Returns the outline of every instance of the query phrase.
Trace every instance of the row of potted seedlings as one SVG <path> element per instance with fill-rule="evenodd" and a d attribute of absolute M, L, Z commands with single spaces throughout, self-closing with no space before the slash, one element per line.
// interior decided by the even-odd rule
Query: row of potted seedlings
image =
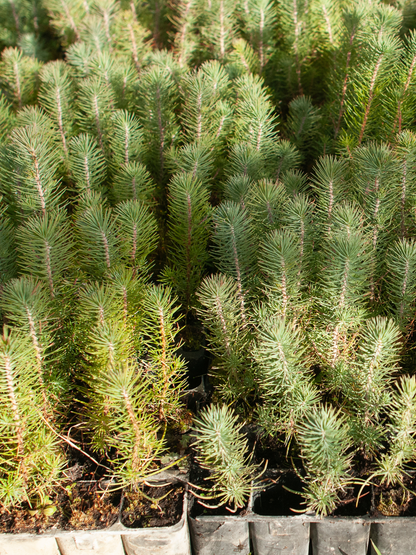
<path fill-rule="evenodd" d="M 329 156 L 319 160 L 310 182 L 290 171 L 278 182 L 235 174 L 226 182 L 223 201 L 213 210 L 207 202 L 203 183 L 186 172 L 172 178 L 171 191 L 180 183 L 189 190 L 182 198 L 183 206 L 202 216 L 204 224 L 177 216 L 170 226 L 180 258 L 181 241 L 191 267 L 196 269 L 202 244 L 211 240 L 218 270 L 192 289 L 211 355 L 210 377 L 213 404 L 193 419 L 184 399 L 207 398 L 206 376 L 198 387 L 185 393 L 185 359 L 193 357 L 185 350 L 178 354 L 178 311 L 169 286 L 151 284 L 147 261 L 156 232 L 155 217 L 145 203 L 131 199 L 109 207 L 98 193 L 80 193 L 71 212 L 61 206 L 25 216 L 28 197 L 10 196 L 16 181 L 36 186 L 35 157 L 23 159 L 25 143 L 19 143 L 19 173 L 12 164 L 2 219 L 4 281 L 0 299 L 4 323 L 1 346 L 3 435 L 1 488 L 5 529 L 21 530 L 26 516 L 35 530 L 54 525 L 53 514 L 60 512 L 57 488 L 64 488 L 74 511 L 74 468 L 64 460 L 70 449 L 94 465 L 93 483 L 100 468 L 103 472 L 93 505 L 107 493 L 114 495 L 124 487 L 123 499 L 137 495 L 136 506 L 147 501 L 162 513 L 159 496 L 142 489 L 162 468 L 179 464 L 181 450 L 186 455 L 191 426 L 196 464 L 209 471 L 206 481 L 193 465 L 188 479 L 197 505 L 209 511 L 225 505 L 232 512 L 247 510 L 250 494 L 269 480 L 261 454 L 239 429 L 243 420 L 258 438 L 270 466 L 286 466 L 292 458 L 301 482 L 294 489 L 304 501 L 305 518 L 294 517 L 290 526 L 301 525 L 307 545 L 309 529 L 312 541 L 341 541 L 321 538 L 324 525 L 313 518 L 334 514 L 333 528 L 337 530 L 337 510 L 362 498 L 372 499 L 368 512 L 377 515 L 399 515 L 412 505 L 412 479 L 406 469 L 415 456 L 416 380 L 398 367 L 400 358 L 411 368 L 410 351 L 416 280 L 416 244 L 408 236 L 413 230 L 412 196 L 415 180 L 407 158 L 413 155 L 413 136 L 406 131 L 395 150 L 385 145 L 360 147 L 349 161 Z M 230 516 L 224 522 L 238 539 L 237 546 L 247 546 L 249 525 L 255 546 L 265 539 L 250 514 Z M 198 531 L 199 522 L 209 520 L 212 534 L 221 529 L 223 517 L 192 515 L 194 549 L 203 551 L 215 545 L 213 538 Z M 36 122 L 15 129 L 5 149 L 10 164 L 15 138 L 30 133 L 46 147 L 43 125 Z M 360 520 L 361 544 L 365 552 L 370 526 Z M 181 520 L 182 534 L 188 534 L 185 520 Z M 188 233 L 196 224 L 198 231 L 194 237 Z M 66 542 L 57 536 L 61 551 Z M 125 547 L 131 535 L 123 533 Z"/>
<path fill-rule="evenodd" d="M 395 101 L 389 142 L 365 142 L 372 136 L 378 90 L 369 90 L 366 110 L 352 119 L 353 98 L 343 98 L 330 136 L 317 145 L 339 152 L 314 159 L 311 142 L 323 120 L 309 98 L 301 95 L 289 104 L 285 141 L 277 133 L 277 119 L 268 89 L 253 67 L 234 54 L 248 52 L 241 42 L 232 45 L 234 55 L 203 63 L 196 69 L 186 68 L 176 53 L 151 52 L 137 21 L 118 5 L 110 15 L 97 4 L 91 21 L 109 32 L 74 34 L 65 59 L 41 64 L 17 48 L 4 49 L 1 66 L 0 131 L 0 498 L 0 548 L 9 555 L 93 553 L 132 554 L 157 553 L 196 554 L 247 553 L 328 553 L 367 554 L 370 537 L 382 555 L 408 553 L 400 515 L 414 514 L 413 469 L 415 454 L 416 380 L 413 375 L 414 313 L 416 290 L 416 166 L 416 143 L 406 105 L 412 93 L 412 39 L 402 47 L 391 38 L 398 34 L 397 11 L 380 5 L 345 16 L 343 46 L 350 45 L 348 21 L 361 25 L 361 45 L 379 28 L 380 43 L 353 53 L 352 60 L 364 55 L 369 73 L 395 58 L 402 60 L 401 72 L 395 73 Z M 122 42 L 129 28 L 141 55 Z M 373 81 L 356 70 L 356 90 Z"/>

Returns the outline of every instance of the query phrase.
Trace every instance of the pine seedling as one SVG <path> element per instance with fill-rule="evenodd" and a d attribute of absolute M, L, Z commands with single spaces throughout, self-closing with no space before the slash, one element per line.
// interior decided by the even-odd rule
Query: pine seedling
<path fill-rule="evenodd" d="M 366 289 L 368 285 L 367 281 L 370 269 L 368 254 L 368 242 L 363 234 L 341 231 L 330 238 L 325 246 L 325 258 L 321 272 L 322 294 L 323 299 L 333 307 L 337 306 L 341 309 L 352 306 L 362 305 L 365 300 Z"/>
<path fill-rule="evenodd" d="M 416 296 L 416 244 L 414 240 L 401 239 L 391 246 L 387 255 L 387 266 L 389 273 L 386 279 L 387 291 L 390 302 L 392 312 L 400 329 L 408 331 L 410 323 L 413 319 L 414 311 L 414 303 Z"/>
<path fill-rule="evenodd" d="M 182 0 L 174 5 L 175 11 L 170 17 L 176 31 L 174 37 L 173 43 L 176 57 L 181 68 L 187 65 L 192 58 L 193 52 L 196 46 L 197 38 L 195 31 L 196 22 L 198 14 L 198 6 L 196 0 Z"/>
<path fill-rule="evenodd" d="M 77 79 L 82 79 L 91 76 L 91 64 L 94 54 L 94 50 L 92 46 L 81 41 L 79 41 L 69 47 L 66 53 L 66 60 L 73 71 L 74 75 Z"/>
<path fill-rule="evenodd" d="M 89 360 L 90 372 L 93 375 L 99 375 L 106 372 L 118 364 L 124 364 L 133 359 L 134 355 L 134 345 L 131 331 L 122 318 L 122 311 L 120 310 L 113 319 L 93 327 L 88 337 L 88 343 L 86 348 L 86 352 Z"/>
<path fill-rule="evenodd" d="M 41 395 L 43 416 L 47 419 L 53 414 L 52 401 L 54 394 L 54 383 L 48 363 L 49 348 L 51 344 L 52 312 L 51 301 L 49 293 L 42 283 L 30 277 L 25 276 L 18 279 L 11 280 L 5 287 L 0 298 L 0 305 L 7 319 L 28 336 L 31 340 L 37 377 L 37 389 Z"/>
<path fill-rule="evenodd" d="M 112 32 L 113 22 L 119 11 L 121 6 L 121 4 L 115 0 L 101 0 L 93 5 L 93 10 L 101 17 L 103 22 L 109 51 L 112 52 L 113 48 L 113 41 Z"/>
<path fill-rule="evenodd" d="M 339 159 L 333 156 L 326 156 L 319 159 L 315 167 L 314 175 L 312 179 L 312 185 L 318 198 L 318 208 L 321 225 L 323 225 L 326 233 L 330 236 L 331 234 L 333 214 L 335 207 L 342 201 L 347 200 L 348 190 L 348 183 L 345 181 L 348 174 L 348 166 L 345 160 Z"/>
<path fill-rule="evenodd" d="M 62 38 L 63 43 L 66 46 L 80 39 L 80 28 L 82 24 L 82 21 L 86 14 L 85 5 L 82 0 L 46 0 L 44 4 L 48 12 L 52 26 Z"/>
<path fill-rule="evenodd" d="M 365 449 L 370 451 L 380 446 L 382 430 L 380 426 L 380 416 L 390 402 L 389 386 L 392 380 L 392 376 L 397 367 L 400 333 L 395 321 L 384 318 L 378 317 L 367 320 L 361 334 L 356 359 L 348 368 L 348 378 L 349 382 L 343 391 L 354 411 L 351 420 L 351 433 L 356 443 L 362 443 Z"/>
<path fill-rule="evenodd" d="M 38 277 L 48 287 L 51 298 L 55 298 L 58 293 L 60 284 L 71 261 L 72 242 L 69 223 L 64 212 L 60 211 L 50 212 L 44 215 L 31 217 L 16 232 L 19 266 L 24 273 Z"/>
<path fill-rule="evenodd" d="M 260 69 L 260 62 L 259 57 L 247 41 L 242 38 L 236 38 L 232 44 L 232 49 L 228 57 L 229 61 L 226 67 L 231 76 L 235 75 L 238 77 L 246 73 L 251 74 L 258 74 Z"/>
<path fill-rule="evenodd" d="M 2 453 L 2 463 L 0 471 L 0 501 L 6 507 L 24 501 L 32 502 L 36 497 L 42 501 L 59 478 L 59 473 L 63 465 L 63 458 L 54 436 L 41 417 L 41 396 L 39 392 L 38 381 L 30 338 L 14 330 L 4 327 L 0 340 L 0 385 L 2 401 L 0 405 L 2 425 L 1 433 Z"/>
<path fill-rule="evenodd" d="M 109 324 L 114 320 L 117 320 L 122 312 L 122 305 L 117 297 L 115 289 L 111 287 L 110 283 L 106 282 L 102 283 L 97 282 L 87 284 L 80 288 L 77 294 L 78 298 L 78 303 L 81 308 L 79 316 L 80 320 L 88 329 L 88 333 L 95 328 Z"/>
<path fill-rule="evenodd" d="M 115 66 L 112 72 L 111 79 L 111 85 L 116 99 L 115 108 L 122 110 L 133 110 L 136 102 L 137 88 L 139 83 L 137 75 L 137 71 L 132 61 L 123 55 L 120 55 L 116 58 L 118 63 Z"/>
<path fill-rule="evenodd" d="M 416 74 L 415 70 L 416 60 L 416 33 L 412 30 L 404 40 L 404 51 L 397 69 L 396 79 L 393 82 L 393 87 L 388 88 L 388 94 L 385 94 L 385 99 L 381 106 L 387 105 L 388 114 L 385 115 L 390 116 L 390 122 L 392 133 L 400 133 L 404 130 L 412 127 L 411 107 L 414 103 L 415 95 Z"/>
<path fill-rule="evenodd" d="M 381 484 L 392 485 L 394 486 L 398 484 L 403 485 L 403 481 L 406 474 L 406 464 L 413 460 L 416 447 L 415 431 L 416 419 L 416 381 L 414 376 L 405 376 L 400 378 L 397 389 L 393 394 L 392 399 L 388 408 L 389 422 L 387 426 L 387 433 L 389 441 L 389 452 L 382 454 L 376 464 L 376 469 L 373 475 L 369 479 L 378 478 Z"/>
<path fill-rule="evenodd" d="M 338 49 L 342 30 L 342 13 L 343 3 L 335 4 L 328 0 L 319 0 L 312 4 L 309 12 L 310 28 L 314 36 L 314 41 L 318 50 L 325 52 L 332 53 Z"/>
<path fill-rule="evenodd" d="M 331 234 L 326 236 L 322 248 L 322 259 L 318 277 L 320 285 L 318 290 L 317 309 L 315 327 L 311 334 L 314 346 L 325 369 L 326 376 L 331 386 L 336 389 L 343 386 L 343 363 L 353 356 L 354 338 L 362 323 L 365 313 L 369 273 L 371 268 L 371 260 L 368 253 L 369 240 L 362 228 L 363 217 L 361 211 L 353 205 L 342 203 L 333 208 Z"/>
<path fill-rule="evenodd" d="M 252 489 L 251 481 L 256 470 L 256 465 L 251 464 L 252 454 L 248 453 L 247 439 L 243 435 L 241 431 L 243 425 L 237 423 L 238 418 L 226 405 L 220 406 L 211 405 L 200 413 L 198 418 L 194 420 L 194 429 L 196 436 L 193 446 L 197 453 L 197 459 L 202 467 L 211 471 L 208 479 L 214 483 L 210 489 L 198 486 L 193 487 L 202 490 L 202 494 L 193 493 L 199 499 L 199 503 L 208 508 L 214 508 L 225 505 L 230 512 L 236 512 L 238 508 L 243 508 L 249 497 Z M 215 505 L 206 504 L 210 500 L 214 500 Z"/>
<path fill-rule="evenodd" d="M 143 133 L 143 140 L 146 147 L 146 160 L 147 166 L 153 175 L 157 176 L 158 180 L 162 180 L 166 170 L 166 151 L 174 143 L 178 128 L 176 118 L 174 113 L 177 93 L 175 83 L 168 69 L 155 65 L 142 73 L 139 90 L 139 112 Z"/>
<path fill-rule="evenodd" d="M 277 4 L 277 12 L 281 33 L 284 38 L 284 42 L 282 48 L 286 55 L 281 55 L 284 53 L 279 51 L 279 59 L 280 71 L 284 73 L 284 77 L 283 82 L 286 89 L 293 92 L 293 96 L 297 94 L 304 95 L 302 79 L 303 75 L 303 67 L 310 50 L 308 34 L 306 31 L 308 4 L 305 0 L 279 0 Z M 291 68 L 291 72 L 287 71 L 285 65 Z"/>
<path fill-rule="evenodd" d="M 2 22 L 2 26 L 1 39 L 2 47 L 13 45 L 17 44 L 22 32 L 26 13 L 25 4 L 18 2 L 13 2 L 9 3 L 2 3 L 0 10 L 0 15 Z"/>
<path fill-rule="evenodd" d="M 342 15 L 343 19 L 343 23 L 339 45 L 336 54 L 335 63 L 331 72 L 328 90 L 329 98 L 334 98 L 333 104 L 328 106 L 331 113 L 334 129 L 333 133 L 334 139 L 337 139 L 343 125 L 344 112 L 346 107 L 345 102 L 352 86 L 352 79 L 359 55 L 359 49 L 363 41 L 363 28 L 368 10 L 368 6 L 364 4 L 355 4 L 345 9 Z"/>
<path fill-rule="evenodd" d="M 263 238 L 266 233 L 280 227 L 283 213 L 283 208 L 288 199 L 284 188 L 282 184 L 278 184 L 269 180 L 262 180 L 251 185 L 247 200 L 247 208 L 253 223 L 254 232 L 258 238 Z"/>
<path fill-rule="evenodd" d="M 234 278 L 236 281 L 241 308 L 241 319 L 246 320 L 245 298 L 247 293 L 250 289 L 255 275 L 254 267 L 255 255 L 253 248 L 254 240 L 251 222 L 245 210 L 241 208 L 238 204 L 229 201 L 223 203 L 217 207 L 213 214 L 214 232 L 213 239 L 214 247 L 213 252 L 217 267 L 223 273 Z"/>
<path fill-rule="evenodd" d="M 201 14 L 202 24 L 200 32 L 202 46 L 210 53 L 210 57 L 217 59 L 223 63 L 226 61 L 234 38 L 237 30 L 237 24 L 235 10 L 235 3 L 231 0 L 214 0 L 205 6 Z"/>
<path fill-rule="evenodd" d="M 397 209 L 398 199 L 400 195 L 399 166 L 397 160 L 391 150 L 384 144 L 376 145 L 371 143 L 368 147 L 361 147 L 354 152 L 355 178 L 357 190 L 357 197 L 365 212 L 367 222 L 372 235 L 372 265 L 369 276 L 371 298 L 372 302 L 376 297 L 376 283 L 382 271 L 383 252 L 386 248 L 385 236 Z"/>
<path fill-rule="evenodd" d="M 224 67 L 217 62 L 205 62 L 198 70 L 183 78 L 181 84 L 184 100 L 181 120 L 186 142 L 206 142 L 214 147 L 226 138 L 231 122 L 232 110 L 226 98 L 230 95 L 230 81 Z"/>
<path fill-rule="evenodd" d="M 117 64 L 120 60 L 117 59 L 116 55 L 114 55 L 107 50 L 96 52 L 92 57 L 90 61 L 90 68 L 91 76 L 104 81 L 107 85 L 112 91 L 114 93 L 112 86 L 112 81 L 113 73 Z M 116 100 L 114 97 L 114 103 Z"/>
<path fill-rule="evenodd" d="M 248 201 L 250 191 L 253 185 L 253 181 L 248 175 L 240 174 L 229 177 L 224 187 L 224 200 L 233 202 L 241 206 L 244 211 L 245 208 Z"/>
<path fill-rule="evenodd" d="M 378 36 L 369 38 L 365 58 L 362 59 L 351 77 L 351 85 L 346 96 L 344 117 L 345 127 L 345 133 L 350 136 L 354 144 L 359 146 L 368 137 L 378 138 L 380 134 L 380 128 L 376 117 L 378 104 L 380 100 L 380 93 L 386 85 L 394 68 L 397 64 L 400 48 L 400 44 L 395 36 L 378 34 Z"/>
<path fill-rule="evenodd" d="M 57 129 L 54 127 L 53 123 L 43 109 L 38 106 L 25 106 L 17 112 L 14 119 L 15 124 L 15 128 L 26 127 L 32 126 L 45 135 L 45 139 L 56 140 L 58 141 Z M 58 144 L 57 147 L 59 149 Z"/>
<path fill-rule="evenodd" d="M 164 272 L 164 280 L 172 285 L 186 313 L 195 305 L 195 293 L 202 279 L 208 257 L 208 244 L 210 233 L 212 210 L 209 202 L 209 192 L 202 182 L 195 178 L 190 174 L 177 174 L 172 180 L 169 186 L 168 209 L 169 213 L 167 238 L 168 246 L 167 252 L 168 266 Z"/>
<path fill-rule="evenodd" d="M 276 9 L 274 3 L 269 0 L 246 0 L 246 9 L 242 12 L 247 32 L 250 37 L 250 44 L 258 56 L 259 64 L 259 72 L 262 73 L 263 69 L 267 62 L 273 45 L 274 32 L 276 21 Z"/>
<path fill-rule="evenodd" d="M 201 142 L 197 143 L 186 144 L 179 148 L 171 150 L 169 154 L 169 164 L 172 169 L 172 173 L 190 173 L 194 179 L 198 179 L 205 183 L 209 181 L 214 172 L 214 159 L 211 147 L 207 144 Z"/>
<path fill-rule="evenodd" d="M 241 316 L 241 304 L 237 284 L 232 278 L 218 273 L 203 280 L 197 292 L 199 305 L 197 312 L 208 332 L 209 351 L 215 356 L 212 368 L 218 394 L 229 404 L 244 400 L 249 406 L 249 399 L 255 390 L 255 385 L 252 360 L 250 355 L 252 339 L 247 319 L 243 320 Z"/>
<path fill-rule="evenodd" d="M 40 73 L 41 87 L 39 93 L 39 102 L 54 122 L 55 127 L 59 130 L 60 137 L 64 154 L 68 157 L 68 141 L 72 134 L 73 107 L 72 107 L 74 90 L 68 67 L 63 61 L 55 61 L 47 64 L 43 67 Z"/>
<path fill-rule="evenodd" d="M 312 145 L 316 144 L 318 125 L 321 118 L 318 108 L 314 107 L 310 97 L 300 96 L 290 102 L 289 107 L 289 112 L 287 120 L 287 136 L 299 152 L 303 153 L 303 157 L 314 148 Z"/>
<path fill-rule="evenodd" d="M 285 227 L 297 237 L 299 242 L 299 262 L 301 270 L 299 277 L 302 286 L 306 284 L 301 282 L 310 274 L 313 267 L 311 263 L 313 249 L 316 233 L 314 221 L 315 217 L 314 205 L 312 199 L 304 194 L 301 193 L 296 195 L 285 204 L 282 216 L 282 227 Z"/>
<path fill-rule="evenodd" d="M 82 267 L 93 276 L 103 276 L 113 268 L 119 262 L 119 241 L 115 219 L 111 210 L 100 204 L 94 206 L 88 207 L 83 211 L 79 213 L 75 222 L 79 261 Z"/>
<path fill-rule="evenodd" d="M 149 279 L 148 272 L 147 273 L 141 269 L 140 273 L 131 268 L 120 266 L 111 272 L 109 279 L 109 290 L 114 293 L 114 297 L 120 304 L 122 308 L 123 320 L 126 325 L 130 325 L 133 331 L 141 328 L 141 324 L 143 316 L 141 308 L 146 291 L 147 283 Z M 142 336 L 133 332 L 133 339 L 136 352 L 139 353 L 142 349 Z"/>
<path fill-rule="evenodd" d="M 151 409 L 153 398 L 152 393 L 143 374 L 143 369 L 132 362 L 114 364 L 107 370 L 91 376 L 87 379 L 92 399 L 87 408 L 88 426 L 92 433 L 92 443 L 94 450 L 107 453 L 113 448 L 117 450 L 117 457 L 112 461 L 113 471 L 119 485 L 126 486 L 137 486 L 143 484 L 158 468 L 157 461 L 164 448 L 164 440 L 158 437 L 159 424 Z"/>
<path fill-rule="evenodd" d="M 265 156 L 266 162 L 266 167 L 265 169 L 270 178 L 276 181 L 276 183 L 284 179 L 287 172 L 290 171 L 299 166 L 301 160 L 301 156 L 299 152 L 293 144 L 286 140 L 279 140 L 273 142 L 268 149 L 268 151 Z"/>
<path fill-rule="evenodd" d="M 113 179 L 111 193 L 116 204 L 128 200 L 140 201 L 149 206 L 154 205 L 155 185 L 150 174 L 142 163 L 134 162 L 129 162 L 128 164 L 121 166 L 118 172 Z"/>
<path fill-rule="evenodd" d="M 157 246 L 158 240 L 158 228 L 156 219 L 145 204 L 138 200 L 129 200 L 120 203 L 115 207 L 116 223 L 120 245 L 121 256 L 125 264 L 132 269 L 135 275 L 138 271 L 142 272 L 151 270 L 147 259 Z"/>
<path fill-rule="evenodd" d="M 108 134 L 110 126 L 110 120 L 114 105 L 114 96 L 112 91 L 106 81 L 98 77 L 91 77 L 80 82 L 80 87 L 77 102 L 77 117 L 80 128 L 83 132 L 90 133 L 96 137 L 99 145 L 104 155 L 107 155 L 107 148 Z"/>
<path fill-rule="evenodd" d="M 336 507 L 341 494 L 349 484 L 353 483 L 351 472 L 351 451 L 352 443 L 349 433 L 349 429 L 344 415 L 329 406 L 321 406 L 311 411 L 299 426 L 297 438 L 300 447 L 303 464 L 307 474 L 306 480 L 306 487 L 303 493 L 307 510 L 315 511 L 319 516 L 325 516 L 333 511 Z"/>
<path fill-rule="evenodd" d="M 229 165 L 229 170 L 227 173 L 232 176 L 237 175 L 247 176 L 253 180 L 263 179 L 265 171 L 264 169 L 265 159 L 262 153 L 248 143 L 242 143 L 240 142 L 233 145 L 230 152 L 228 161 Z"/>
<path fill-rule="evenodd" d="M 265 309 L 259 311 L 258 317 L 259 327 L 256 346 L 253 353 L 257 364 L 257 376 L 260 394 L 263 399 L 263 404 L 258 413 L 262 428 L 268 434 L 284 433 L 287 443 L 296 431 L 298 425 L 304 417 L 318 401 L 318 393 L 311 379 L 306 350 L 300 329 L 296 327 L 294 323 L 280 316 L 270 315 Z"/>
<path fill-rule="evenodd" d="M 121 10 L 114 19 L 114 32 L 113 36 L 117 51 L 128 56 L 133 61 L 136 72 L 140 72 L 144 63 L 144 59 L 150 52 L 150 45 L 148 41 L 150 33 L 137 19 L 131 10 Z"/>
<path fill-rule="evenodd" d="M 285 188 L 287 195 L 292 198 L 296 197 L 296 196 L 305 194 L 308 192 L 309 186 L 308 180 L 306 175 L 302 171 L 298 170 L 287 170 L 284 175 L 282 179 L 283 184 Z"/>
<path fill-rule="evenodd" d="M 8 177 L 8 194 L 12 196 L 11 200 L 12 206 L 15 202 L 24 216 L 39 212 L 46 216 L 47 210 L 55 208 L 58 204 L 61 193 L 59 189 L 59 184 L 56 178 L 60 157 L 56 155 L 56 143 L 52 138 L 48 129 L 41 125 L 34 124 L 14 129 L 10 137 L 10 141 L 6 155 L 9 166 L 3 169 Z"/>
<path fill-rule="evenodd" d="M 99 147 L 94 137 L 88 134 L 81 133 L 77 137 L 73 137 L 69 144 L 69 168 L 78 192 L 89 195 L 94 191 L 98 193 L 105 193 L 104 184 L 106 177 L 106 163 L 102 151 Z"/>
<path fill-rule="evenodd" d="M 353 201 L 340 201 L 334 208 L 332 212 L 332 225 L 331 230 L 334 235 L 345 234 L 348 238 L 351 234 L 362 233 L 365 238 L 367 231 L 365 223 L 365 214 L 363 208 Z M 330 241 L 332 238 L 327 236 L 325 240 Z"/>
<path fill-rule="evenodd" d="M 11 47 L 3 50 L 2 55 L 2 60 L 0 64 L 0 82 L 3 92 L 15 110 L 22 108 L 25 104 L 31 104 L 35 102 L 39 85 L 39 81 L 38 76 L 41 66 L 40 62 L 34 58 L 24 55 L 20 49 Z"/>
<path fill-rule="evenodd" d="M 179 331 L 178 323 L 179 319 L 177 314 L 178 310 L 175 306 L 177 298 L 172 296 L 171 287 L 150 286 L 143 301 L 144 323 L 143 331 L 144 343 L 147 349 L 147 358 L 145 365 L 148 383 L 152 391 L 154 411 L 158 413 L 160 420 L 165 421 L 171 419 L 178 421 L 181 406 L 180 399 L 180 394 L 185 382 L 184 378 L 185 362 L 176 354 L 177 348 L 175 339 Z"/>
<path fill-rule="evenodd" d="M 236 108 L 235 123 L 235 141 L 251 144 L 252 148 L 265 155 L 270 152 L 272 143 L 276 140 L 277 134 L 276 130 L 278 121 L 273 108 L 268 94 L 263 86 L 263 82 L 260 77 L 251 75 L 245 75 L 235 81 L 235 88 L 238 92 L 239 96 Z"/>
<path fill-rule="evenodd" d="M 135 3 L 135 8 L 139 21 L 149 29 L 152 33 L 152 43 L 159 51 L 168 46 L 168 34 L 171 29 L 168 20 L 168 12 L 167 14 L 168 3 L 159 2 L 158 0 L 152 0 L 148 2 L 148 4 L 144 5 L 139 2 Z"/>
<path fill-rule="evenodd" d="M 102 17 L 95 13 L 89 13 L 84 18 L 80 26 L 80 37 L 81 41 L 86 43 L 92 50 L 95 54 L 99 54 L 107 50 L 109 47 L 105 24 Z"/>
<path fill-rule="evenodd" d="M 368 18 L 366 31 L 370 34 L 382 37 L 387 36 L 398 36 L 402 25 L 402 15 L 399 9 L 398 9 L 393 6 L 386 5 L 382 3 L 377 3 L 373 5 Z"/>
<path fill-rule="evenodd" d="M 302 282 L 301 276 L 302 268 L 302 258 L 300 255 L 300 243 L 297 237 L 289 229 L 283 229 L 270 232 L 262 242 L 259 258 L 259 266 L 265 277 L 265 292 L 267 296 L 267 300 L 274 314 L 283 316 L 284 317 L 289 314 L 296 315 L 301 298 L 301 293 L 300 286 Z"/>
<path fill-rule="evenodd" d="M 143 148 L 142 143 L 142 133 L 138 119 L 135 115 L 124 110 L 116 110 L 112 117 L 112 132 L 111 149 L 113 154 L 112 159 L 113 166 L 117 169 L 132 162 L 140 162 Z"/>

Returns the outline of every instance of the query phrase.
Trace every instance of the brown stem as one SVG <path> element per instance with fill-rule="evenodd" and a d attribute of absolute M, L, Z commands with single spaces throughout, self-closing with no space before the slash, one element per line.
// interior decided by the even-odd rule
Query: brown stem
<path fill-rule="evenodd" d="M 38 193 L 40 199 L 41 207 L 43 215 L 46 215 L 46 204 L 44 192 L 43 190 L 41 178 L 38 158 L 35 149 L 28 150 L 32 157 L 33 163 L 34 161 L 36 186 Z"/>
<path fill-rule="evenodd" d="M 358 145 L 360 145 L 362 141 L 364 134 L 371 106 L 372 101 L 374 96 L 374 89 L 376 80 L 384 55 L 382 54 L 379 58 L 376 64 L 371 80 L 369 94 L 369 98 L 366 107 L 364 118 L 361 129 L 359 139 Z"/>
<path fill-rule="evenodd" d="M 16 434 L 18 449 L 18 454 L 21 458 L 24 454 L 24 429 L 20 414 L 15 390 L 15 386 L 13 378 L 13 367 L 12 362 L 9 356 L 5 356 L 4 360 L 8 394 L 11 404 L 12 413 L 13 419 L 15 423 L 16 429 Z"/>
<path fill-rule="evenodd" d="M 64 151 L 66 156 L 68 153 L 65 134 L 63 124 L 63 120 L 61 102 L 60 89 L 58 86 L 56 92 L 56 97 L 58 113 L 58 125 L 60 132 L 62 140 Z"/>
<path fill-rule="evenodd" d="M 46 419 L 49 414 L 49 403 L 46 394 L 44 382 L 43 377 L 43 361 L 42 352 L 36 332 L 35 323 L 31 312 L 27 306 L 26 309 L 26 313 L 28 318 L 30 334 L 35 353 L 37 368 L 38 378 L 43 400 L 43 412 Z"/>
<path fill-rule="evenodd" d="M 111 267 L 111 262 L 110 257 L 109 246 L 107 237 L 103 231 L 101 231 L 101 234 L 105 251 L 105 256 L 107 268 L 110 269 Z"/>

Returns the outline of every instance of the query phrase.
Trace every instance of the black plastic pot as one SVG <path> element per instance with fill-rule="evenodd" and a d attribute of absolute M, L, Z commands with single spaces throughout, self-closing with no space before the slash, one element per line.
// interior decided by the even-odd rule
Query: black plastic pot
<path fill-rule="evenodd" d="M 255 555 L 309 555 L 310 533 L 310 523 L 307 518 L 299 516 L 288 517 L 266 516 L 253 515 L 249 524 L 250 537 Z"/>
<path fill-rule="evenodd" d="M 410 555 L 416 552 L 416 548 L 415 532 L 416 528 L 416 517 L 382 517 L 373 520 L 371 528 L 370 538 L 382 555 Z M 371 555 L 376 555 L 375 548 L 371 545 Z"/>
<path fill-rule="evenodd" d="M 297 498 L 289 491 L 284 489 L 284 485 L 299 488 L 299 480 L 293 473 L 268 471 L 264 476 L 273 479 L 273 484 L 260 490 L 253 489 L 251 503 L 252 513 L 249 526 L 250 534 L 254 555 L 308 555 L 310 540 L 310 517 L 303 515 L 295 515 L 290 510 L 291 501 Z"/>
<path fill-rule="evenodd" d="M 250 551 L 249 538 L 249 527 L 247 518 L 236 516 L 204 516 L 194 517 L 189 516 L 189 524 L 193 553 L 196 555 L 229 555 L 236 552 L 240 555 L 248 555 Z"/>
<path fill-rule="evenodd" d="M 245 516 L 237 515 L 221 515 L 216 514 L 210 515 L 202 514 L 198 515 L 195 509 L 197 506 L 195 497 L 191 495 L 189 499 L 189 503 L 188 522 L 190 533 L 193 555 L 229 555 L 236 552 L 240 555 L 248 555 L 250 552 L 249 529 L 249 524 L 247 514 Z"/>
<path fill-rule="evenodd" d="M 367 555 L 370 535 L 370 530 L 371 522 L 370 518 L 338 517 L 326 517 L 321 520 L 311 523 L 311 537 L 312 555 Z"/>

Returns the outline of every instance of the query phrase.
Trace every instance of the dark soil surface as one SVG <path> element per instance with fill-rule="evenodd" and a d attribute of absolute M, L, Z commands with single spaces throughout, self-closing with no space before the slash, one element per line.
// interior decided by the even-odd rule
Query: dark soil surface
<path fill-rule="evenodd" d="M 121 517 L 121 521 L 126 527 L 137 528 L 170 526 L 179 522 L 182 516 L 184 490 L 183 486 L 172 485 L 161 487 L 149 487 L 145 486 L 141 490 L 126 492 L 124 499 Z M 148 497 L 144 497 L 143 493 Z"/>
<path fill-rule="evenodd" d="M 66 478 L 52 490 L 42 506 L 27 503 L 23 503 L 8 510 L 0 507 L 0 533 L 25 533 L 40 534 L 58 529 L 63 530 L 97 530 L 107 528 L 116 522 L 120 516 L 122 497 L 123 503 L 122 523 L 130 527 L 167 526 L 177 523 L 182 517 L 184 488 L 173 485 L 161 488 L 144 486 L 143 490 L 146 495 L 157 499 L 172 491 L 166 498 L 154 504 L 140 497 L 140 493 L 124 492 L 124 498 L 121 490 L 103 479 L 96 479 L 100 472 L 93 464 L 82 464 L 76 463 L 65 471 Z"/>
<path fill-rule="evenodd" d="M 8 510 L 0 508 L 0 533 L 42 533 L 53 529 L 76 530 L 102 529 L 113 524 L 118 519 L 121 492 L 108 493 L 96 480 L 89 483 L 81 482 L 73 482 L 64 486 L 55 488 L 47 502 L 42 507 L 34 504 L 31 508 L 27 502 Z"/>
<path fill-rule="evenodd" d="M 361 485 L 356 485 L 350 488 L 347 488 L 344 494 L 340 496 L 340 501 L 336 510 L 332 514 L 331 516 L 347 516 L 360 517 L 368 515 L 372 513 L 371 506 L 371 490 L 370 486 L 366 486 L 360 494 Z M 358 503 L 357 500 L 358 495 L 360 495 Z"/>
<path fill-rule="evenodd" d="M 373 512 L 372 516 L 416 516 L 416 477 L 413 472 L 410 476 L 406 476 L 403 482 L 404 488 L 397 485 L 393 487 L 381 486 L 375 486 L 373 489 Z"/>

